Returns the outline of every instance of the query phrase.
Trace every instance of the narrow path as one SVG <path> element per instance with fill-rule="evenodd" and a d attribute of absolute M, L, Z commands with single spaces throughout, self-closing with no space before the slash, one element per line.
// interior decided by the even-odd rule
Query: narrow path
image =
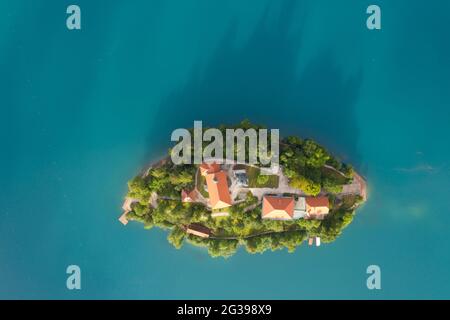
<path fill-rule="evenodd" d="M 364 178 L 361 176 L 356 172 L 354 172 L 354 176 L 355 180 L 357 180 L 360 186 L 360 195 L 363 199 L 363 201 L 366 201 L 368 197 L 367 188 L 367 184 Z"/>
<path fill-rule="evenodd" d="M 154 208 L 158 207 L 157 206 L 157 200 L 158 196 L 157 196 L 156 192 L 152 192 L 149 200 L 149 204 Z"/>
<path fill-rule="evenodd" d="M 210 236 L 209 239 L 220 240 L 243 240 L 248 239 L 259 236 L 273 234 L 278 234 L 290 232 L 300 231 L 304 231 L 304 229 L 295 229 L 293 230 L 273 231 L 267 231 L 261 232 L 246 236 L 242 237 L 236 236 L 223 236 L 225 237 Z"/>

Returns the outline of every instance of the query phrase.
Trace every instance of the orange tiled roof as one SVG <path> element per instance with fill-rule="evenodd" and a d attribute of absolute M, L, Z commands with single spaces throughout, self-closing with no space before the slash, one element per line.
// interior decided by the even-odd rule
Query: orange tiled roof
<path fill-rule="evenodd" d="M 228 207 L 232 205 L 232 203 L 229 191 L 226 173 L 223 171 L 219 171 L 219 172 L 207 174 L 206 176 L 206 180 L 209 196 L 211 207 L 214 209 L 218 209 Z"/>
<path fill-rule="evenodd" d="M 220 165 L 214 162 L 215 163 L 203 163 L 199 166 L 201 174 L 205 176 L 208 174 L 215 173 L 219 171 L 220 171 Z"/>
<path fill-rule="evenodd" d="M 318 196 L 320 197 L 306 197 L 305 201 L 306 203 L 306 210 L 308 214 L 318 215 L 319 214 L 327 214 L 329 211 L 329 202 L 328 197 L 322 196 Z"/>
<path fill-rule="evenodd" d="M 293 197 L 264 196 L 263 202 L 262 215 L 263 218 L 284 218 L 289 219 L 293 217 L 294 212 L 294 208 L 295 202 Z"/>

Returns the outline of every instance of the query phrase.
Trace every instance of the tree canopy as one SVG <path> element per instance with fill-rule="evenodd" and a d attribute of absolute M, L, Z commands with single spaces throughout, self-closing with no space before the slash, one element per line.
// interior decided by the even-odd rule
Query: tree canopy
<path fill-rule="evenodd" d="M 280 159 L 280 163 L 283 167 L 285 175 L 289 178 L 289 182 L 292 187 L 300 189 L 308 195 L 314 196 L 319 194 L 322 189 L 331 193 L 337 193 L 342 190 L 342 186 L 350 182 L 352 178 L 352 168 L 344 165 L 340 161 L 333 157 L 321 146 L 311 139 L 303 140 L 297 137 L 292 136 L 284 139 L 281 144 Z M 344 176 L 337 172 L 344 169 Z"/>

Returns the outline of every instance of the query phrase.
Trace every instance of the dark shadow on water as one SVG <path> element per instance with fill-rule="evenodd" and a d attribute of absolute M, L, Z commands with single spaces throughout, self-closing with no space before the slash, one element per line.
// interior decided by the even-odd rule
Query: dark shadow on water
<path fill-rule="evenodd" d="M 270 128 L 281 128 L 281 135 L 293 134 L 316 139 L 345 160 L 348 158 L 354 165 L 358 165 L 357 145 L 358 131 L 355 116 L 355 107 L 362 79 L 362 72 L 348 78 L 336 64 L 331 51 L 326 51 L 307 63 L 305 68 L 298 70 L 298 58 L 301 48 L 302 28 L 295 27 L 308 10 L 301 8 L 298 1 L 283 1 L 277 18 L 269 17 L 267 9 L 246 43 L 239 47 L 234 44 L 236 37 L 237 24 L 233 23 L 223 37 L 205 68 L 194 69 L 186 85 L 177 89 L 163 101 L 157 116 L 160 121 L 159 128 L 164 128 L 168 137 L 173 129 L 181 127 L 187 128 L 192 127 L 194 120 L 202 120 L 205 126 L 214 126 L 222 123 L 233 124 L 245 118 L 255 123 L 263 124 Z"/>

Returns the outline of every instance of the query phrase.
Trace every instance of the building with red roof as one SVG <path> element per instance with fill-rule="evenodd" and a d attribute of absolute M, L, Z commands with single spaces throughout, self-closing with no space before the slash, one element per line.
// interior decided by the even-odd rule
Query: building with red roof
<path fill-rule="evenodd" d="M 204 177 L 205 175 L 215 173 L 221 170 L 220 165 L 214 162 L 215 163 L 203 163 L 199 166 L 200 172 Z"/>
<path fill-rule="evenodd" d="M 206 179 L 207 187 L 209 195 L 209 202 L 213 210 L 214 209 L 220 209 L 228 207 L 232 205 L 232 202 L 228 186 L 227 176 L 224 171 L 219 171 L 214 173 L 210 173 L 206 175 Z"/>
<path fill-rule="evenodd" d="M 328 197 L 324 196 L 321 196 L 317 197 L 306 197 L 305 201 L 306 203 L 306 213 L 308 218 L 323 219 L 323 217 L 329 213 L 329 201 Z"/>
<path fill-rule="evenodd" d="M 198 198 L 198 195 L 197 190 L 193 189 L 192 191 L 187 191 L 183 189 L 181 193 L 181 198 L 182 202 L 196 202 Z"/>
<path fill-rule="evenodd" d="M 262 215 L 262 219 L 286 220 L 291 220 L 294 216 L 294 212 L 295 200 L 293 197 L 271 196 L 264 196 L 263 200 Z"/>

